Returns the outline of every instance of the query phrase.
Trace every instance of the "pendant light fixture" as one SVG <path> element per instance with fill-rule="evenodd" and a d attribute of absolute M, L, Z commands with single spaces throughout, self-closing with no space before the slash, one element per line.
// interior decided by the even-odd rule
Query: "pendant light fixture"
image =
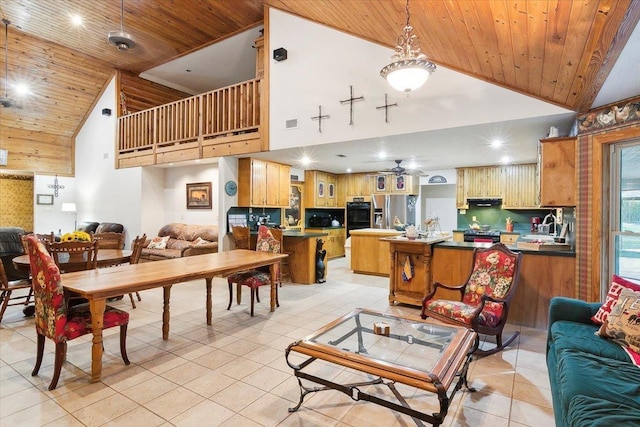
<path fill-rule="evenodd" d="M 8 27 L 11 22 L 3 18 L 2 21 L 5 26 L 4 55 L 5 70 L 4 77 L 4 88 L 2 96 L 0 96 L 0 103 L 3 107 L 8 108 L 17 107 L 17 104 L 15 100 L 8 97 Z"/>
<path fill-rule="evenodd" d="M 408 95 L 411 91 L 419 88 L 426 82 L 428 78 L 436 69 L 436 65 L 428 60 L 425 54 L 421 53 L 417 37 L 413 32 L 413 28 L 410 23 L 409 0 L 406 1 L 406 24 L 403 29 L 403 33 L 398 37 L 398 44 L 395 48 L 396 53 L 392 57 L 392 62 L 380 71 L 380 75 L 387 80 L 393 88 L 400 91 L 404 91 Z"/>
<path fill-rule="evenodd" d="M 124 19 L 124 0 L 121 0 L 121 27 L 120 31 L 112 31 L 108 33 L 108 40 L 110 44 L 114 45 L 117 49 L 121 51 L 125 51 L 136 46 L 136 43 L 133 38 L 130 34 L 124 31 L 123 21 Z"/>

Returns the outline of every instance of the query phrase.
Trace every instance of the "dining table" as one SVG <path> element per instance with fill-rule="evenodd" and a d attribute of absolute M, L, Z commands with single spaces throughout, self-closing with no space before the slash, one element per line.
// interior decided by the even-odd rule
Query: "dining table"
<path fill-rule="evenodd" d="M 99 249 L 97 255 L 97 266 L 98 268 L 114 266 L 131 262 L 130 261 L 132 252 L 131 250 L 117 249 Z M 25 271 L 30 271 L 29 255 L 23 254 L 12 259 L 13 263 L 18 270 Z M 66 262 L 69 256 L 67 253 L 60 253 L 59 256 L 62 263 Z"/>
<path fill-rule="evenodd" d="M 205 278 L 206 292 L 206 325 L 212 325 L 212 281 L 215 276 L 227 276 L 234 272 L 268 266 L 271 278 L 270 311 L 274 311 L 276 306 L 277 266 L 288 255 L 279 253 L 271 253 L 242 249 L 156 261 L 122 265 L 113 267 L 61 274 L 62 284 L 65 290 L 73 291 L 88 300 L 92 319 L 92 338 L 91 383 L 101 379 L 103 346 L 103 319 L 107 298 L 155 288 L 163 287 L 163 297 L 162 334 L 163 340 L 168 340 L 170 321 L 170 293 L 173 285 Z"/>

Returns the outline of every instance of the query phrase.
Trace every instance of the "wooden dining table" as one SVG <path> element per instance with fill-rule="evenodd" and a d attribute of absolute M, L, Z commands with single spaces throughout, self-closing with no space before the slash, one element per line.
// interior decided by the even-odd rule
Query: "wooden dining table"
<path fill-rule="evenodd" d="M 123 265 L 114 267 L 62 274 L 61 279 L 64 288 L 74 292 L 88 300 L 92 319 L 92 331 L 93 335 L 91 375 L 91 382 L 97 382 L 101 379 L 103 346 L 103 318 L 107 298 L 154 288 L 163 287 L 163 297 L 162 336 L 165 341 L 169 336 L 170 314 L 169 310 L 171 289 L 173 285 L 199 279 L 205 279 L 206 289 L 206 321 L 209 326 L 212 322 L 212 279 L 217 276 L 227 276 L 234 272 L 261 267 L 268 266 L 271 276 L 270 311 L 274 311 L 276 306 L 277 264 L 288 255 L 239 249 L 230 251 L 157 261 Z"/>
<path fill-rule="evenodd" d="M 132 251 L 130 250 L 116 249 L 99 249 L 97 255 L 97 266 L 98 268 L 114 266 L 130 262 Z M 24 254 L 16 257 L 12 260 L 16 268 L 17 269 L 23 271 L 30 271 L 29 255 Z M 68 254 L 62 253 L 60 255 L 61 262 L 65 262 L 68 258 Z"/>

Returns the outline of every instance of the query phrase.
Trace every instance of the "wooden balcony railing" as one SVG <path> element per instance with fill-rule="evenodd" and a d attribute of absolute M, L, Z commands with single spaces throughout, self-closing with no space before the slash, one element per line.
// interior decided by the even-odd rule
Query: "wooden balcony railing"
<path fill-rule="evenodd" d="M 236 154 L 248 154 L 265 150 L 260 130 L 260 100 L 261 80 L 254 79 L 125 116 L 119 118 L 119 124 L 117 150 L 119 167 L 139 166 L 194 159 Z"/>

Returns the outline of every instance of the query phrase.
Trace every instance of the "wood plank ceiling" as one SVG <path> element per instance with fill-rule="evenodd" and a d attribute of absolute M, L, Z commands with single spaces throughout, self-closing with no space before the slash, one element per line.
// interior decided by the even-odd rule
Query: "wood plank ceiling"
<path fill-rule="evenodd" d="M 21 109 L 0 109 L 0 139 L 7 141 L 13 128 L 16 132 L 35 132 L 72 137 L 115 68 L 138 73 L 262 22 L 264 5 L 271 6 L 392 48 L 405 20 L 405 0 L 181 0 L 129 0 L 124 2 L 124 30 L 135 36 L 138 46 L 127 52 L 120 52 L 107 43 L 107 32 L 120 29 L 120 0 L 0 0 L 0 17 L 10 20 L 8 79 L 25 78 L 34 86 L 32 100 L 24 102 Z M 575 1 L 561 0 L 495 0 L 491 1 L 413 0 L 410 5 L 412 23 L 425 53 L 438 64 L 511 89 L 578 111 L 587 111 L 634 27 L 640 19 L 640 1 L 626 0 Z M 76 13 L 84 18 L 81 28 L 71 27 L 70 16 Z M 0 62 L 4 79 L 4 56 Z"/>

